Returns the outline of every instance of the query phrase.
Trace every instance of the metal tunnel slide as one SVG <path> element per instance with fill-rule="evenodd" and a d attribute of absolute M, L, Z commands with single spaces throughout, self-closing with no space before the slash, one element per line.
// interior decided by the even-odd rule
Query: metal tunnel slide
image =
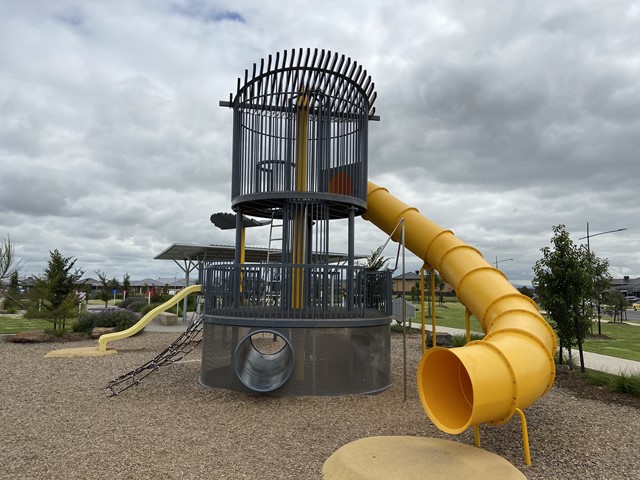
<path fill-rule="evenodd" d="M 551 327 L 540 314 L 536 305 L 530 298 L 519 293 L 510 283 L 504 274 L 486 262 L 478 250 L 463 243 L 449 230 L 445 230 L 393 196 L 384 188 L 368 182 L 368 210 L 364 217 L 389 235 L 404 217 L 406 248 L 423 260 L 429 267 L 435 268 L 456 293 L 458 298 L 480 322 L 486 335 L 483 340 L 471 342 L 463 347 L 448 349 L 438 347 L 429 349 L 423 356 L 418 366 L 417 379 L 420 398 L 427 415 L 438 428 L 447 433 L 458 434 L 472 426 L 484 423 L 499 424 L 508 421 L 518 408 L 522 410 L 532 404 L 550 389 L 555 377 L 554 355 L 557 347 L 557 339 Z M 401 233 L 399 228 L 392 239 L 399 242 Z"/>

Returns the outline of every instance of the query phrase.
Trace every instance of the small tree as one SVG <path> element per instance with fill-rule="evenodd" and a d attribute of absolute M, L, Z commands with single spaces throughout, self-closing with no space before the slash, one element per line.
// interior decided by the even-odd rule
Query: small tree
<path fill-rule="evenodd" d="M 22 266 L 22 262 L 15 259 L 14 251 L 15 247 L 8 234 L 6 238 L 0 245 L 0 297 L 5 296 L 11 300 L 15 304 L 24 309 L 24 305 L 17 299 L 17 286 L 18 273 Z M 7 279 L 11 279 L 12 288 L 15 281 L 16 289 L 10 288 L 9 291 L 3 288 L 2 283 Z"/>
<path fill-rule="evenodd" d="M 122 288 L 123 290 L 123 296 L 127 294 L 124 292 L 131 293 L 130 288 L 131 288 L 130 281 L 130 277 L 128 273 L 125 273 L 123 277 Z"/>
<path fill-rule="evenodd" d="M 529 287 L 525 286 L 522 286 L 517 289 L 521 294 L 522 294 L 531 298 L 533 298 L 533 294 L 534 292 Z"/>
<path fill-rule="evenodd" d="M 592 310 L 595 305 L 598 327 L 598 335 L 602 335 L 601 328 L 601 306 L 605 301 L 607 292 L 611 290 L 612 280 L 608 270 L 609 266 L 608 260 L 599 258 L 592 252 L 588 252 L 587 266 L 591 279 L 591 290 L 589 293 L 589 302 L 584 305 Z M 593 312 L 589 312 L 590 319 L 593 315 Z"/>
<path fill-rule="evenodd" d="M 115 290 L 120 290 L 120 285 L 117 279 L 114 276 L 112 279 L 108 279 L 106 275 L 99 270 L 95 270 L 101 284 L 101 289 L 99 293 L 99 299 L 105 302 L 105 308 L 107 308 L 109 300 L 112 298 L 113 292 Z"/>
<path fill-rule="evenodd" d="M 435 282 L 437 290 L 438 296 L 438 301 L 440 306 L 444 306 L 444 296 L 443 291 L 445 286 L 445 282 L 437 272 L 435 272 Z"/>
<path fill-rule="evenodd" d="M 119 282 L 114 276 L 109 282 L 109 290 L 111 294 L 115 296 L 114 292 L 120 291 L 121 287 Z"/>
<path fill-rule="evenodd" d="M 101 288 L 98 294 L 98 297 L 100 300 L 105 302 L 105 308 L 107 308 L 109 299 L 110 299 L 109 280 L 103 272 L 97 269 L 95 272 L 99 279 L 101 286 Z"/>
<path fill-rule="evenodd" d="M 581 368 L 584 372 L 584 362 L 582 354 L 582 342 L 591 325 L 591 313 L 583 307 L 585 300 L 591 298 L 593 291 L 593 284 L 590 274 L 589 264 L 593 260 L 585 247 L 578 247 L 574 245 L 564 225 L 553 226 L 554 236 L 551 241 L 553 248 L 545 247 L 541 250 L 543 254 L 543 258 L 537 261 L 533 268 L 534 272 L 533 285 L 539 297 L 539 303 L 547 312 L 558 335 L 561 349 L 558 362 L 562 363 L 562 349 L 566 348 L 571 356 L 571 346 L 577 343 L 580 353 Z"/>
<path fill-rule="evenodd" d="M 388 263 L 391 259 L 382 255 L 384 245 L 379 247 L 375 250 L 371 252 L 371 255 L 367 256 L 366 259 L 365 267 L 367 271 L 378 271 L 387 268 Z"/>
<path fill-rule="evenodd" d="M 45 318 L 53 322 L 53 331 L 66 329 L 66 319 L 74 313 L 77 304 L 76 285 L 84 272 L 75 267 L 76 259 L 64 257 L 57 249 L 50 253 L 50 259 L 42 277 L 36 277 L 33 296 L 35 300 L 30 303 L 30 315 Z"/>
<path fill-rule="evenodd" d="M 412 286 L 411 291 L 411 297 L 413 302 L 417 302 L 420 298 L 420 292 L 421 292 L 420 288 L 420 284 L 421 283 L 417 282 Z"/>

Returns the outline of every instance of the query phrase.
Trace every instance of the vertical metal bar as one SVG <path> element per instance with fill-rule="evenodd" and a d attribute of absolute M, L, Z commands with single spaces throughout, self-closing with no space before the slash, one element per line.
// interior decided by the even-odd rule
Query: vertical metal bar
<path fill-rule="evenodd" d="M 403 319 L 403 387 L 403 399 L 406 403 L 407 397 L 407 363 L 406 356 L 407 358 L 406 339 L 406 328 L 407 324 L 406 313 L 406 301 L 405 297 L 406 293 L 406 287 L 405 283 L 406 279 L 405 265 L 405 221 L 403 217 L 401 220 L 402 225 L 401 230 L 402 260 L 402 279 L 403 293 L 402 297 L 403 303 L 402 313 Z"/>

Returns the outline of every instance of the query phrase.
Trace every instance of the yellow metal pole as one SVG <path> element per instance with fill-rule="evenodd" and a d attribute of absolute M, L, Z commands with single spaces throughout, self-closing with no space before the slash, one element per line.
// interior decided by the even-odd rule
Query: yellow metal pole
<path fill-rule="evenodd" d="M 307 187 L 307 142 L 308 138 L 309 98 L 303 91 L 297 102 L 297 152 L 295 182 L 296 191 L 306 191 Z M 306 222 L 306 213 L 303 211 L 296 211 L 294 218 L 294 238 L 293 264 L 305 264 Z M 304 274 L 302 268 L 296 268 L 293 270 L 292 295 L 292 307 L 299 310 L 303 305 Z"/>
<path fill-rule="evenodd" d="M 522 435 L 523 446 L 525 459 L 525 464 L 530 466 L 531 462 L 530 449 L 529 444 L 527 423 L 524 413 L 520 408 L 516 408 L 515 411 L 518 415 L 521 421 Z"/>
<path fill-rule="evenodd" d="M 435 291 L 435 269 L 431 268 L 430 270 L 431 290 L 431 306 L 432 306 L 431 310 L 432 320 L 432 346 L 435 347 L 437 346 L 436 331 L 436 314 Z"/>
<path fill-rule="evenodd" d="M 242 294 L 243 290 L 244 270 L 242 266 L 245 262 L 245 236 L 244 215 L 242 215 L 242 222 L 240 244 L 240 287 L 239 285 L 240 293 L 240 304 L 243 304 L 243 296 Z"/>
<path fill-rule="evenodd" d="M 420 280 L 421 302 L 421 335 L 422 353 L 424 354 L 426 351 L 426 343 L 425 320 L 425 302 L 424 281 L 424 277 L 425 265 L 423 264 L 420 271 Z"/>
<path fill-rule="evenodd" d="M 468 343 L 471 341 L 470 330 L 470 320 L 471 312 L 467 309 L 465 309 L 465 315 L 466 335 L 466 343 Z"/>
<path fill-rule="evenodd" d="M 480 436 L 479 427 L 478 425 L 474 425 L 473 427 L 474 433 L 474 440 L 476 447 L 480 447 Z"/>

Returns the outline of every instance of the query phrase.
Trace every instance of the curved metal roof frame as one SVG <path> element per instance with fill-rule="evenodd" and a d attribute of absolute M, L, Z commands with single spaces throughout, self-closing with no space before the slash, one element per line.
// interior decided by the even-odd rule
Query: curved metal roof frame
<path fill-rule="evenodd" d="M 276 52 L 275 59 L 269 54 L 265 65 L 265 58 L 261 59 L 259 68 L 254 62 L 250 76 L 248 68 L 244 74 L 244 83 L 238 77 L 235 97 L 231 92 L 228 101 L 221 101 L 219 105 L 236 108 L 241 102 L 248 101 L 251 108 L 264 111 L 290 111 L 293 107 L 290 102 L 291 96 L 278 94 L 295 92 L 301 94 L 328 96 L 335 100 L 332 105 L 333 116 L 353 115 L 355 100 L 359 93 L 366 101 L 369 120 L 379 120 L 373 105 L 377 97 L 375 85 L 367 71 L 350 58 L 328 50 L 306 49 L 292 49 L 289 57 L 287 49 L 281 54 Z"/>

